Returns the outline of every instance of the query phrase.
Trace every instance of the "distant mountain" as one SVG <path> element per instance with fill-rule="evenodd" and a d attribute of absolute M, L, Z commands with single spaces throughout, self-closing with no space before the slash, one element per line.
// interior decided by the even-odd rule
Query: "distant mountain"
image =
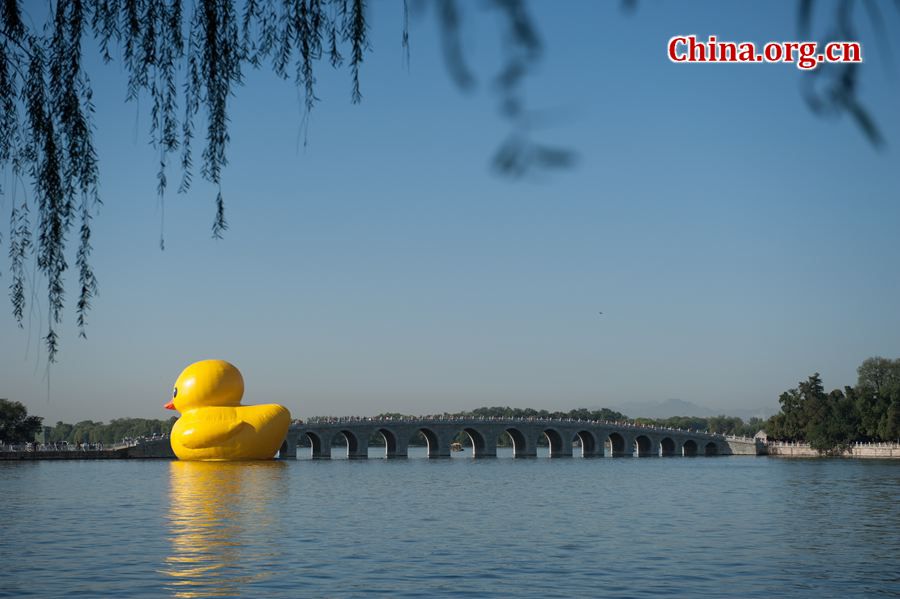
<path fill-rule="evenodd" d="M 671 398 L 660 402 L 637 402 L 624 405 L 615 406 L 611 408 L 633 418 L 646 418 L 661 419 L 676 416 L 687 416 L 706 417 L 719 415 L 736 416 L 747 422 L 751 417 L 767 418 L 778 410 L 758 407 L 754 408 L 728 408 L 716 409 L 675 398 Z"/>

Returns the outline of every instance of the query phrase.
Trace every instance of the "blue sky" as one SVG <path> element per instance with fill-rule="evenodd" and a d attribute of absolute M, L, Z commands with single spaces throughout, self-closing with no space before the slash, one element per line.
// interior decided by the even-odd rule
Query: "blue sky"
<path fill-rule="evenodd" d="M 8 313 L 0 321 L 0 396 L 18 400 L 49 421 L 169 416 L 161 408 L 180 369 L 199 358 L 218 357 L 234 362 L 245 374 L 247 403 L 280 402 L 300 417 L 325 414 L 428 413 L 495 405 L 557 409 L 627 405 L 678 397 L 725 412 L 776 406 L 778 394 L 818 370 L 829 388 L 855 383 L 855 368 L 869 355 L 900 356 L 900 286 L 896 272 L 900 251 L 898 78 L 872 43 L 866 44 L 860 95 L 877 118 L 889 145 L 876 152 L 847 118 L 821 119 L 809 113 L 800 94 L 801 73 L 792 65 L 678 65 L 668 62 L 665 45 L 672 35 L 692 33 L 758 42 L 796 39 L 795 6 L 790 3 L 639 3 L 635 14 L 624 15 L 613 2 L 532 3 L 546 51 L 526 89 L 528 104 L 554 115 L 542 138 L 574 148 L 581 158 L 573 170 L 511 182 L 490 172 L 490 156 L 509 129 L 498 114 L 489 78 L 499 68 L 494 14 L 467 4 L 465 49 L 481 83 L 472 93 L 461 93 L 446 74 L 431 14 L 411 21 L 411 65 L 405 70 L 400 44 L 401 4 L 383 1 L 371 5 L 372 48 L 363 69 L 363 103 L 351 105 L 349 74 L 322 65 L 306 148 L 302 146 L 301 103 L 295 88 L 266 71 L 250 72 L 231 103 L 230 164 L 222 181 L 230 230 L 221 242 L 210 239 L 214 190 L 198 182 L 190 194 L 166 196 L 164 253 L 159 251 L 160 213 L 155 191 L 156 154 L 147 144 L 149 102 L 125 103 L 125 77 L 119 64 L 103 66 L 90 51 L 104 205 L 95 220 L 95 268 L 102 290 L 89 317 L 88 340 L 77 339 L 72 309 L 67 314 L 59 360 L 51 369 L 49 393 L 39 336 L 45 333 L 46 300 L 40 299 L 23 332 Z M 860 13 L 860 37 L 871 42 L 871 31 Z"/>

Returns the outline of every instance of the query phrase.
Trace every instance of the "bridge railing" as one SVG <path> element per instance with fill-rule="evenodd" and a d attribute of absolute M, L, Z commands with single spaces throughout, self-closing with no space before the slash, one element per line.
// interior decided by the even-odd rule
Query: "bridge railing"
<path fill-rule="evenodd" d="M 638 430 L 660 432 L 668 431 L 702 435 L 731 440 L 754 442 L 753 437 L 742 437 L 698 430 L 656 426 L 624 421 L 594 420 L 589 420 L 566 418 L 543 418 L 539 417 L 511 418 L 488 416 L 459 416 L 438 415 L 434 416 L 401 417 L 365 417 L 353 416 L 331 417 L 311 417 L 305 421 L 295 420 L 294 424 L 299 425 L 338 424 L 396 423 L 405 424 L 432 423 L 446 424 L 470 422 L 488 423 L 493 422 L 507 422 L 527 424 L 540 423 L 560 423 L 581 424 L 587 426 L 615 426 Z"/>
<path fill-rule="evenodd" d="M 900 449 L 900 443 L 894 442 L 871 442 L 858 441 L 849 443 L 849 447 L 854 448 L 899 449 Z M 777 448 L 811 448 L 809 442 L 795 441 L 783 441 L 771 440 L 766 442 L 766 446 Z"/>

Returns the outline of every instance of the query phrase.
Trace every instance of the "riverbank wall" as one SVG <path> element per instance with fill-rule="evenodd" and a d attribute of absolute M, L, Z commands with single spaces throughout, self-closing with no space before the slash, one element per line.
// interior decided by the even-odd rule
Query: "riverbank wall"
<path fill-rule="evenodd" d="M 752 438 L 736 437 L 726 437 L 726 444 L 728 448 L 727 455 L 765 455 L 765 444 Z"/>
<path fill-rule="evenodd" d="M 68 460 L 81 460 L 140 459 L 174 459 L 175 457 L 168 439 L 164 439 L 157 441 L 153 441 L 122 447 L 99 450 L 51 450 L 29 451 L 0 451 L 0 461 Z"/>
<path fill-rule="evenodd" d="M 766 447 L 768 456 L 783 458 L 809 458 L 832 457 L 866 459 L 900 459 L 900 444 L 894 443 L 868 443 L 852 444 L 844 453 L 821 454 L 806 443 L 787 443 L 769 442 Z"/>

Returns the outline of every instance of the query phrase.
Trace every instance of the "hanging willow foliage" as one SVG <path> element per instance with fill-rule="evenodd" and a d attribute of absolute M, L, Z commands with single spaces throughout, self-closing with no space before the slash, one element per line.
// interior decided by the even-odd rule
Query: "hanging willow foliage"
<path fill-rule="evenodd" d="M 75 256 L 79 288 L 76 311 L 79 334 L 85 336 L 86 316 L 99 287 L 91 265 L 91 220 L 100 205 L 97 156 L 93 141 L 91 83 L 82 66 L 82 41 L 93 37 L 105 62 L 120 55 L 127 75 L 127 100 L 150 97 L 151 144 L 159 153 L 157 192 L 162 202 L 167 189 L 170 158 L 178 152 L 181 170 L 180 193 L 190 189 L 194 170 L 194 145 L 198 121 L 205 121 L 205 138 L 200 161 L 200 177 L 217 186 L 212 236 L 219 239 L 227 228 L 221 180 L 228 149 L 228 101 L 241 81 L 244 68 L 269 66 L 280 78 L 291 79 L 304 95 L 307 113 L 317 105 L 315 66 L 324 57 L 333 68 L 348 67 L 351 79 L 350 99 L 355 103 L 361 102 L 360 71 L 370 45 L 365 0 L 196 0 L 186 16 L 181 0 L 69 0 L 56 2 L 41 32 L 25 26 L 17 0 L 0 0 L 0 165 L 11 172 L 15 187 L 32 188 L 31 200 L 13 188 L 9 229 L 10 295 L 14 318 L 22 328 L 28 292 L 26 261 L 33 255 L 38 272 L 47 279 L 48 329 L 44 339 L 50 363 L 55 361 L 59 346 L 57 330 L 65 304 L 66 249 L 74 227 L 78 227 L 78 244 Z M 509 21 L 513 49 L 520 33 L 527 32 L 532 61 L 536 59 L 538 46 L 522 0 L 495 0 L 490 4 Z M 454 52 L 447 62 L 462 65 L 458 35 L 457 0 L 437 0 L 446 47 Z M 409 42 L 407 0 L 402 0 L 402 48 L 408 52 Z M 500 82 L 505 97 L 514 94 L 515 82 Z M 521 52 L 514 59 L 518 66 L 523 60 Z"/>
<path fill-rule="evenodd" d="M 307 114 L 317 105 L 315 68 L 323 58 L 334 68 L 347 67 L 351 78 L 350 97 L 355 104 L 361 101 L 360 71 L 370 46 L 365 0 L 194 0 L 187 15 L 181 0 L 57 0 L 41 32 L 25 26 L 18 0 L 0 0 L 0 165 L 11 172 L 13 184 L 9 230 L 10 294 L 14 318 L 22 327 L 27 295 L 26 261 L 33 256 L 39 273 L 46 278 L 49 315 L 45 341 L 50 363 L 54 361 L 59 348 L 56 328 L 64 311 L 67 243 L 77 224 L 78 243 L 74 258 L 78 273 L 77 323 L 81 337 L 85 335 L 86 315 L 99 287 L 91 265 L 91 220 L 100 205 L 98 163 L 93 141 L 92 84 L 82 68 L 82 41 L 94 39 L 105 62 L 120 55 L 128 77 L 127 99 L 151 98 L 151 143 L 159 153 L 157 189 L 161 202 L 168 187 L 167 170 L 171 156 L 178 152 L 181 174 L 178 190 L 185 193 L 191 187 L 197 122 L 205 119 L 205 138 L 200 161 L 200 176 L 217 186 L 212 235 L 218 239 L 228 227 L 220 178 L 227 163 L 229 101 L 246 68 L 270 67 L 280 78 L 291 79 L 302 93 Z M 517 177 L 537 169 L 567 167 L 574 159 L 572 152 L 532 141 L 533 116 L 523 107 L 521 85 L 543 51 L 525 0 L 485 0 L 480 4 L 497 14 L 504 51 L 502 66 L 495 80 L 502 115 L 512 123 L 512 132 L 495 153 L 492 165 L 502 173 Z M 875 144 L 881 141 L 876 126 L 857 101 L 856 64 L 816 70 L 817 78 L 830 83 L 823 93 L 812 87 L 807 96 L 814 111 L 848 112 Z M 462 11 L 473 3 L 460 0 L 418 0 L 417 7 L 434 6 L 448 72 L 461 89 L 475 84 L 461 43 Z M 853 32 L 850 0 L 841 0 L 835 19 L 839 34 Z M 400 0 L 402 17 L 401 47 L 409 59 L 408 0 Z M 815 1 L 801 0 L 799 23 L 808 26 Z M 637 0 L 622 0 L 622 7 L 633 10 Z M 14 189 L 31 187 L 31 200 Z"/>
<path fill-rule="evenodd" d="M 98 288 L 91 264 L 91 219 L 100 204 L 98 168 L 92 133 L 93 110 L 90 80 L 82 68 L 82 40 L 92 35 L 98 42 L 103 59 L 110 62 L 117 46 L 128 76 L 127 97 L 130 101 L 146 93 L 151 100 L 151 143 L 160 152 L 156 191 L 162 199 L 168 186 L 167 169 L 171 155 L 180 150 L 181 192 L 189 190 L 192 178 L 195 123 L 202 115 L 206 124 L 200 171 L 202 178 L 218 186 L 212 235 L 219 238 L 227 228 L 220 178 L 227 163 L 228 129 L 228 102 L 246 64 L 258 67 L 270 60 L 275 73 L 286 79 L 293 70 L 296 84 L 305 90 L 307 110 L 315 106 L 314 64 L 323 54 L 323 40 L 328 40 L 328 55 L 333 66 L 342 65 L 338 45 L 349 45 L 353 102 L 361 100 L 359 73 L 369 43 L 364 0 L 288 0 L 278 3 L 248 0 L 239 16 L 232 0 L 200 0 L 186 20 L 181 0 L 73 0 L 57 2 L 42 31 L 31 31 L 24 23 L 18 1 L 2 0 L 0 8 L 0 164 L 11 170 L 15 186 L 30 184 L 33 191 L 31 203 L 13 189 L 9 231 L 10 293 L 14 318 L 22 328 L 27 296 L 26 262 L 33 253 L 38 271 L 46 277 L 49 317 L 45 341 L 50 363 L 55 361 L 59 345 L 57 330 L 65 304 L 66 248 L 74 226 L 78 226 L 78 245 L 75 256 L 79 289 L 76 311 L 79 334 L 84 337 L 87 313 Z M 176 81 L 183 76 L 182 95 Z M 184 110 L 179 117 L 179 100 Z"/>

